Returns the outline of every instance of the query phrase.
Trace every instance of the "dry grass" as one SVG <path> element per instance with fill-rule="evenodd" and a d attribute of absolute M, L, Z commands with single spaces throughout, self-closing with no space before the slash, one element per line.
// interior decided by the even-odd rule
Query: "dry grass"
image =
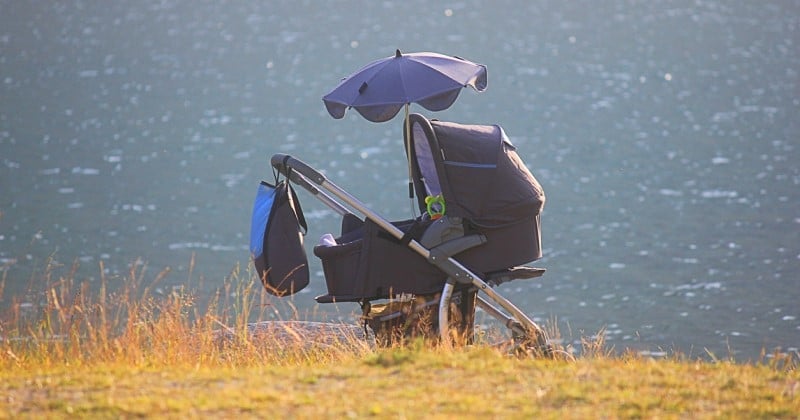
<path fill-rule="evenodd" d="M 282 303 L 265 292 L 251 272 L 243 273 L 236 267 L 208 302 L 200 303 L 194 292 L 184 287 L 160 288 L 170 270 L 160 271 L 147 285 L 144 280 L 146 266 L 134 263 L 118 290 L 108 290 L 106 277 L 101 274 L 99 290 L 92 292 L 88 281 L 78 282 L 74 279 L 75 265 L 62 274 L 55 264 L 49 264 L 42 274 L 44 289 L 30 292 L 25 299 L 14 297 L 0 320 L 0 364 L 5 367 L 72 365 L 107 363 L 121 363 L 131 366 L 241 366 L 270 363 L 286 364 L 321 363 L 338 360 L 343 357 L 356 357 L 371 350 L 369 345 L 351 328 L 344 326 L 335 330 L 333 336 L 308 338 L 308 334 L 300 334 L 305 323 L 289 322 L 275 322 L 283 311 L 293 316 L 297 313 L 290 303 Z"/>
<path fill-rule="evenodd" d="M 353 327 L 321 329 L 300 319 L 291 303 L 283 304 L 266 293 L 251 272 L 235 269 L 208 302 L 200 302 L 189 288 L 159 288 L 170 272 L 157 272 L 148 283 L 146 267 L 135 263 L 118 289 L 110 290 L 102 274 L 98 290 L 90 291 L 89 283 L 75 280 L 76 268 L 48 264 L 39 276 L 43 287 L 22 299 L 14 296 L 0 319 L 0 417 L 98 417 L 143 416 L 176 417 L 316 417 L 333 418 L 387 415 L 394 417 L 580 417 L 673 417 L 796 418 L 800 415 L 800 378 L 796 355 L 776 353 L 757 363 L 743 365 L 724 360 L 696 361 L 677 355 L 657 360 L 626 352 L 616 356 L 605 344 L 602 332 L 582 342 L 581 356 L 552 358 L 510 357 L 506 347 L 487 345 L 496 338 L 481 335 L 474 346 L 449 348 L 416 339 L 391 348 L 375 348 Z M 552 322 L 548 332 L 557 339 L 558 331 Z M 3 274 L 0 293 L 8 279 Z"/>

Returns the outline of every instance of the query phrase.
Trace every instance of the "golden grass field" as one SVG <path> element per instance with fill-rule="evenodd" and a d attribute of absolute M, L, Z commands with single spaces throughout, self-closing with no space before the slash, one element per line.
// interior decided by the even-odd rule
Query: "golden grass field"
<path fill-rule="evenodd" d="M 90 293 L 88 282 L 74 280 L 74 269 L 52 263 L 34 275 L 30 283 L 44 285 L 23 297 L 3 296 L 3 285 L 20 279 L 0 278 L 0 299 L 7 312 L 0 314 L 0 418 L 107 418 L 112 417 L 201 418 L 541 418 L 800 418 L 800 375 L 797 355 L 776 352 L 746 363 L 714 358 L 699 361 L 676 353 L 657 359 L 622 350 L 607 350 L 600 334 L 583 342 L 582 352 L 575 357 L 536 358 L 512 353 L 488 338 L 466 347 L 447 347 L 416 339 L 390 348 L 377 348 L 350 326 L 310 338 L 292 304 L 280 304 L 263 292 L 257 278 L 236 268 L 210 301 L 199 303 L 188 286 L 163 292 L 158 286 L 169 273 L 167 269 L 148 279 L 146 267 L 135 264 L 118 289 L 109 290 L 103 275 Z M 252 331 L 253 322 L 277 319 L 276 328 Z"/>

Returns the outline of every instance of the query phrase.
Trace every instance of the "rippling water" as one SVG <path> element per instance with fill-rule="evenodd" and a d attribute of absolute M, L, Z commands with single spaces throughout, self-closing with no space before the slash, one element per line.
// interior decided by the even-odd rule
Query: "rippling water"
<path fill-rule="evenodd" d="M 283 1 L 256 4 L 168 0 L 135 2 L 66 1 L 52 4 L 0 0 L 0 262 L 7 277 L 4 306 L 51 257 L 65 265 L 79 260 L 81 276 L 97 281 L 101 260 L 110 278 L 125 275 L 131 262 L 144 261 L 153 272 L 170 265 L 175 271 L 167 280 L 180 285 L 194 253 L 205 289 L 212 290 L 238 264 L 246 265 L 250 209 L 258 180 L 273 177 L 266 159 L 275 152 L 293 153 L 325 173 L 390 219 L 409 217 L 400 118 L 384 124 L 370 124 L 353 112 L 339 122 L 328 117 L 320 99 L 340 78 L 372 60 L 403 51 L 429 50 L 459 55 L 489 66 L 489 89 L 482 95 L 466 90 L 450 110 L 431 116 L 460 122 L 501 123 L 548 194 L 543 219 L 546 275 L 538 282 L 503 285 L 500 290 L 540 321 L 557 317 L 562 330 L 578 337 L 606 328 L 610 344 L 654 351 L 678 349 L 696 355 L 733 352 L 739 358 L 755 357 L 761 348 L 797 349 L 800 344 L 800 152 L 800 1 L 637 1 L 451 2 L 435 5 L 420 1 L 356 4 Z M 309 241 L 337 228 L 337 217 L 307 196 L 301 197 L 311 224 Z M 294 300 L 301 307 L 313 307 L 313 296 L 325 290 L 317 262 L 311 286 Z"/>

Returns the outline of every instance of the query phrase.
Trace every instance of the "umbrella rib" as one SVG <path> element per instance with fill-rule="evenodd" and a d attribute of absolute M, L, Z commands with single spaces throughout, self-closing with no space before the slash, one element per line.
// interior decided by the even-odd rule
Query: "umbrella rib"
<path fill-rule="evenodd" d="M 399 61 L 398 66 L 400 66 L 400 71 L 399 71 L 402 90 L 405 94 L 403 100 L 405 104 L 410 104 L 410 101 L 408 95 L 407 84 L 405 79 L 405 75 L 402 69 L 404 62 L 400 62 Z"/>

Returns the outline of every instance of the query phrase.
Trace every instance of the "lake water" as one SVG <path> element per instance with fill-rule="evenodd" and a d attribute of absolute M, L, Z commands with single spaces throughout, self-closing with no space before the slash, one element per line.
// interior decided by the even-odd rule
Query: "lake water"
<path fill-rule="evenodd" d="M 267 159 L 275 152 L 290 153 L 311 164 L 389 219 L 409 218 L 401 117 L 382 124 L 369 123 L 351 110 L 343 121 L 329 118 L 320 99 L 341 78 L 370 61 L 402 51 L 434 51 L 461 56 L 488 66 L 490 87 L 481 95 L 467 89 L 450 110 L 432 115 L 416 105 L 412 110 L 445 120 L 501 124 L 548 195 L 543 218 L 544 258 L 535 264 L 549 269 L 541 280 L 506 284 L 498 290 L 539 321 L 557 318 L 562 334 L 577 339 L 605 328 L 609 345 L 654 352 L 678 350 L 698 357 L 709 351 L 743 360 L 756 357 L 762 348 L 796 351 L 800 345 L 800 10 L 799 1 L 637 1 L 607 0 L 516 2 L 321 2 L 309 1 L 225 2 L 178 0 L 122 2 L 32 2 L 0 0 L 0 262 L 7 284 L 0 306 L 8 307 L 11 295 L 23 292 L 50 258 L 61 264 L 80 263 L 78 277 L 98 282 L 101 261 L 110 279 L 125 277 L 132 262 L 146 262 L 150 278 L 165 267 L 173 268 L 163 287 L 185 283 L 194 254 L 193 279 L 201 277 L 204 292 L 217 288 L 236 265 L 247 266 L 250 210 L 258 181 L 273 178 Z M 300 193 L 311 226 L 307 242 L 337 229 L 338 219 L 318 201 Z M 313 283 L 293 300 L 299 308 L 316 309 L 313 297 L 325 291 L 319 265 L 311 253 Z M 318 310 L 348 314 L 358 308 L 355 304 Z"/>

